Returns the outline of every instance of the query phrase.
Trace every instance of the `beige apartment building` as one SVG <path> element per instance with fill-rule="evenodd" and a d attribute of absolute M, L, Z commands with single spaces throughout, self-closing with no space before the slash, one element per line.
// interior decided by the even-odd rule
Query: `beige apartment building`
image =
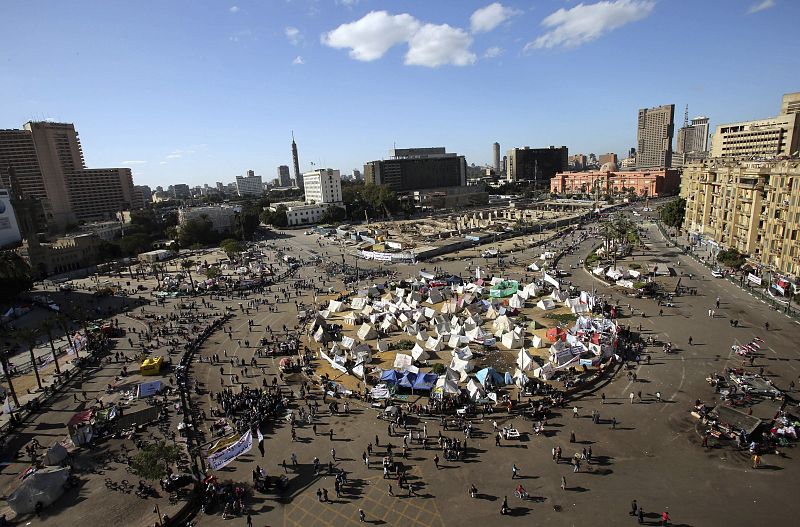
<path fill-rule="evenodd" d="M 800 103 L 800 92 L 783 95 L 780 114 L 776 117 L 718 125 L 712 141 L 711 157 L 744 157 L 752 159 L 767 159 L 784 156 L 788 157 L 797 156 L 800 148 Z"/>
<path fill-rule="evenodd" d="M 87 169 L 79 137 L 72 123 L 45 122 L 27 122 L 21 130 L 0 130 L 0 185 L 10 188 L 12 172 L 18 189 L 27 197 L 40 199 L 49 225 L 61 229 L 72 222 L 112 219 L 117 211 L 129 209 L 139 201 L 134 197 L 131 171 L 127 168 L 113 168 Z"/>
<path fill-rule="evenodd" d="M 749 261 L 763 271 L 781 273 L 797 278 L 800 274 L 800 160 L 745 161 L 726 158 L 714 158 L 704 161 L 691 163 L 684 168 L 680 195 L 687 200 L 684 227 L 688 232 L 723 248 L 734 248 L 749 256 Z"/>

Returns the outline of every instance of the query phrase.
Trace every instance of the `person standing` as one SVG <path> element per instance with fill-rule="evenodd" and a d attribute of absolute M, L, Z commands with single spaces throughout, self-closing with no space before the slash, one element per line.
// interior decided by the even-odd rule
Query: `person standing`
<path fill-rule="evenodd" d="M 252 518 L 250 513 L 248 513 L 247 516 L 246 521 L 247 519 L 246 527 L 253 527 Z"/>
<path fill-rule="evenodd" d="M 636 500 L 634 499 L 631 504 L 631 512 L 628 514 L 631 516 L 636 516 L 638 511 L 638 505 Z"/>
<path fill-rule="evenodd" d="M 565 491 L 566 487 L 566 480 L 565 476 L 561 476 L 561 484 L 560 486 L 562 491 Z"/>
<path fill-rule="evenodd" d="M 365 522 L 365 514 L 364 510 L 360 508 L 358 511 L 360 524 Z"/>

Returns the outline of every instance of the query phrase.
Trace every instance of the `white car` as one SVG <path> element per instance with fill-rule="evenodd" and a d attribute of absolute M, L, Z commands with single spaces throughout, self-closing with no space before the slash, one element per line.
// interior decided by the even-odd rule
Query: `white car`
<path fill-rule="evenodd" d="M 723 278 L 724 276 L 724 275 L 721 271 L 717 270 L 712 270 L 711 275 L 716 278 Z"/>

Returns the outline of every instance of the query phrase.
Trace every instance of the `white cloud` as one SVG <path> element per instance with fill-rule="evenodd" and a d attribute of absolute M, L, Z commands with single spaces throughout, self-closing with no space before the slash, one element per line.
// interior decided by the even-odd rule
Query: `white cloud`
<path fill-rule="evenodd" d="M 748 14 L 753 14 L 765 10 L 769 9 L 775 6 L 775 0 L 763 0 L 762 2 L 755 4 L 748 10 Z"/>
<path fill-rule="evenodd" d="M 449 64 L 463 66 L 473 64 L 477 59 L 476 55 L 468 50 L 472 42 L 472 38 L 465 30 L 458 28 L 454 28 L 446 24 L 438 25 L 426 24 L 413 35 L 409 42 L 409 49 L 405 57 L 405 65 L 416 65 L 434 68 L 443 65 Z"/>
<path fill-rule="evenodd" d="M 496 46 L 494 46 L 487 49 L 484 54 L 484 58 L 495 58 L 503 54 L 505 50 L 503 48 Z"/>
<path fill-rule="evenodd" d="M 491 31 L 511 17 L 521 14 L 521 11 L 515 9 L 510 7 L 506 7 L 498 2 L 496 2 L 484 7 L 476 10 L 470 17 L 471 29 L 473 33 L 486 32 Z"/>
<path fill-rule="evenodd" d="M 292 62 L 293 65 L 301 65 L 305 64 L 305 62 L 302 56 L 297 56 Z"/>
<path fill-rule="evenodd" d="M 349 55 L 356 60 L 365 61 L 371 61 L 379 59 L 393 46 L 409 40 L 416 33 L 420 26 L 419 21 L 409 14 L 390 15 L 385 11 L 372 11 L 357 21 L 341 25 L 335 29 L 321 36 L 321 42 L 330 47 L 338 49 L 350 48 Z"/>
<path fill-rule="evenodd" d="M 168 154 L 166 157 L 168 159 L 179 159 L 183 157 L 184 156 L 180 153 L 175 152 L 175 153 Z"/>
<path fill-rule="evenodd" d="M 297 27 L 287 26 L 284 31 L 285 35 L 291 44 L 296 46 L 300 44 L 304 38 L 300 30 Z"/>
<path fill-rule="evenodd" d="M 161 161 L 160 160 L 159 165 L 163 165 L 167 164 L 167 161 Z"/>
<path fill-rule="evenodd" d="M 559 47 L 575 47 L 596 39 L 605 34 L 628 24 L 645 18 L 651 14 L 655 6 L 655 0 L 604 0 L 591 5 L 580 4 L 570 9 L 561 8 L 548 16 L 541 23 L 550 30 L 525 46 L 524 50 Z"/>
<path fill-rule="evenodd" d="M 123 165 L 138 165 L 147 164 L 148 162 L 144 160 L 127 160 L 122 162 Z"/>
<path fill-rule="evenodd" d="M 237 13 L 241 10 L 240 9 L 239 7 L 234 5 L 235 6 L 230 7 L 229 11 L 232 13 Z"/>
<path fill-rule="evenodd" d="M 359 0 L 336 0 L 336 3 L 342 5 L 349 7 L 352 7 L 359 3 Z"/>

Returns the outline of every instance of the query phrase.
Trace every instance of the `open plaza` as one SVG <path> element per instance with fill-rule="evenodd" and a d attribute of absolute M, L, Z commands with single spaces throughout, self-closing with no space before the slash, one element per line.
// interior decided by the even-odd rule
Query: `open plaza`
<path fill-rule="evenodd" d="M 612 240 L 595 217 L 579 215 L 560 225 L 545 211 L 533 219 L 546 226 L 504 236 L 502 222 L 519 227 L 524 218 L 475 215 L 371 226 L 359 233 L 268 231 L 237 255 L 216 248 L 162 261 L 143 262 L 60 283 L 38 283 L 27 302 L 9 306 L 7 342 L 24 350 L 5 365 L 14 387 L 2 414 L 3 463 L 0 475 L 6 524 L 58 526 L 97 522 L 125 525 L 269 526 L 316 525 L 472 525 L 476 523 L 574 525 L 640 523 L 660 526 L 665 513 L 673 525 L 742 525 L 783 521 L 795 513 L 790 493 L 798 482 L 795 441 L 798 324 L 731 281 L 714 277 L 709 269 L 678 247 L 639 204 L 604 213 L 626 219 L 631 236 Z M 373 256 L 433 244 L 423 236 L 428 223 L 451 224 L 450 232 L 481 229 L 495 234 L 422 258 L 388 261 Z M 35 343 L 29 355 L 25 335 Z"/>

